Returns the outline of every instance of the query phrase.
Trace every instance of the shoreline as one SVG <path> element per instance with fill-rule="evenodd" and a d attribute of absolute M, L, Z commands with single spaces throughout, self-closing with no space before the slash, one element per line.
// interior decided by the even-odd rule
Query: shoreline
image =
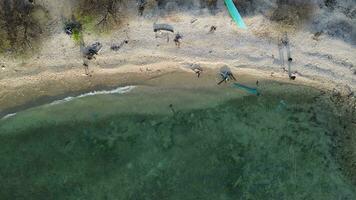
<path fill-rule="evenodd" d="M 0 120 L 6 119 L 16 115 L 18 112 L 25 111 L 29 109 L 48 104 L 53 104 L 53 105 L 69 101 L 73 99 L 80 98 L 88 96 L 92 96 L 104 93 L 105 91 L 108 94 L 115 90 L 126 89 L 131 90 L 136 86 L 121 86 L 113 88 L 109 88 L 104 86 L 99 88 L 99 86 L 92 90 L 86 90 L 68 93 L 56 96 L 46 96 L 38 97 L 36 100 L 25 103 L 25 104 L 3 110 L 0 114 Z M 125 91 L 120 91 L 118 92 L 112 92 L 122 94 L 127 92 Z M 72 98 L 70 99 L 68 101 L 68 98 Z"/>
<path fill-rule="evenodd" d="M 182 73 L 191 76 L 192 79 L 197 79 L 193 71 L 183 66 L 176 65 L 166 68 L 161 65 L 155 67 L 151 67 L 149 71 L 141 71 L 142 68 L 148 69 L 148 67 L 136 67 L 131 66 L 131 71 L 119 68 L 107 70 L 109 69 L 94 68 L 95 73 L 92 77 L 80 75 L 81 69 L 67 71 L 57 74 L 57 77 L 62 77 L 54 81 L 50 76 L 44 76 L 40 74 L 27 79 L 27 82 L 17 85 L 14 89 L 8 86 L 7 90 L 1 90 L 0 95 L 0 118 L 31 108 L 39 106 L 69 97 L 73 97 L 94 91 L 111 90 L 119 87 L 132 86 L 143 86 L 151 85 L 155 88 L 160 83 L 150 83 L 150 81 L 159 78 L 163 78 L 169 74 L 178 74 Z M 230 68 L 237 77 L 237 82 L 241 81 L 241 79 L 255 82 L 255 80 L 264 81 L 273 81 L 282 83 L 298 85 L 310 87 L 323 91 L 331 92 L 335 87 L 331 84 L 324 84 L 320 82 L 303 77 L 299 77 L 294 81 L 287 79 L 287 75 L 283 73 L 274 73 L 273 77 L 264 71 L 250 68 Z M 216 75 L 219 69 L 217 66 L 205 68 L 202 76 L 208 75 L 212 77 Z M 52 90 L 42 91 L 37 89 L 47 85 L 56 85 Z M 215 80 L 209 80 L 212 84 L 208 87 L 213 87 L 214 83 L 218 87 Z M 163 81 L 162 84 L 170 85 L 169 81 Z M 31 95 L 23 95 L 22 91 Z M 187 83 L 186 87 L 192 87 Z M 78 77 L 72 75 L 79 75 Z M 0 86 L 2 81 L 0 79 Z M 348 95 L 346 93 L 342 95 Z"/>
<path fill-rule="evenodd" d="M 111 77 L 107 79 L 106 83 L 99 81 L 94 82 L 90 81 L 77 85 L 75 88 L 67 87 L 61 84 L 61 81 L 58 81 L 54 84 L 58 84 L 54 90 L 46 91 L 45 95 L 33 88 L 40 87 L 42 82 L 31 82 L 31 86 L 24 86 L 21 91 L 27 90 L 32 94 L 28 96 L 20 95 L 16 89 L 9 89 L 7 94 L 2 90 L 0 97 L 2 97 L 0 102 L 0 118 L 1 118 L 9 114 L 14 113 L 34 107 L 40 106 L 45 104 L 70 97 L 77 96 L 88 93 L 96 91 L 111 90 L 119 87 L 123 87 L 131 85 L 139 85 L 146 80 L 157 77 L 163 75 L 153 74 L 152 75 L 144 78 L 141 77 L 141 80 L 133 81 L 118 81 L 114 84 L 116 77 Z M 117 75 L 131 76 L 137 78 L 138 74 L 124 73 L 126 74 L 119 74 Z M 75 85 L 77 81 L 72 79 L 70 80 L 66 80 L 68 84 L 72 84 Z M 5 99 L 3 97 L 8 96 L 15 95 L 11 98 Z M 16 101 L 11 101 L 12 99 L 16 99 Z M 59 87 L 64 86 L 63 89 Z M 41 80 L 45 82 L 47 81 Z M 103 76 L 99 77 L 102 78 Z"/>

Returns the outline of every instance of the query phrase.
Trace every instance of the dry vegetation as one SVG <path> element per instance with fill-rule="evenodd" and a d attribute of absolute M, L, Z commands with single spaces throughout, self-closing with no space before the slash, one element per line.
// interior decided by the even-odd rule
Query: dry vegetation
<path fill-rule="evenodd" d="M 136 1 L 130 0 L 63 0 L 58 2 L 54 0 L 0 0 L 0 53 L 5 52 L 12 52 L 19 53 L 31 51 L 37 46 L 40 46 L 40 38 L 50 34 L 48 30 L 56 28 L 49 25 L 49 14 L 52 14 L 53 8 L 57 9 L 58 4 L 63 4 L 70 13 L 62 14 L 65 12 L 60 9 L 56 10 L 58 17 L 62 15 L 68 17 L 60 26 L 65 26 L 64 22 L 69 20 L 71 15 L 75 16 L 88 32 L 95 31 L 101 32 L 115 29 L 122 24 L 123 19 L 127 17 L 129 12 L 135 12 L 139 13 L 135 7 Z M 262 15 L 282 28 L 277 29 L 295 29 L 301 27 L 305 24 L 309 25 L 308 29 L 317 32 L 322 32 L 334 37 L 344 38 L 347 41 L 356 41 L 356 34 L 354 22 L 356 13 L 355 9 L 350 7 L 350 3 L 334 0 L 233 0 L 244 17 L 256 15 Z M 152 12 L 154 13 L 158 7 L 164 13 L 173 7 L 176 10 L 188 10 L 192 7 L 208 8 L 212 11 L 216 10 L 220 4 L 218 0 L 141 0 L 145 2 L 145 7 L 144 15 Z M 316 8 L 320 11 L 315 12 Z"/>
<path fill-rule="evenodd" d="M 29 49 L 33 48 L 34 44 L 41 36 L 44 32 L 44 24 L 48 18 L 45 8 L 41 6 L 36 4 L 35 0 L 3 0 L 0 4 L 0 27 L 1 25 L 0 34 L 1 37 L 0 42 L 0 51 L 5 51 L 22 52 Z"/>
<path fill-rule="evenodd" d="M 315 8 L 315 4 L 311 1 L 280 0 L 278 0 L 277 6 L 278 5 L 277 9 L 274 10 L 272 15 L 271 20 L 281 22 L 288 24 L 298 24 L 310 19 L 312 15 Z"/>
<path fill-rule="evenodd" d="M 78 0 L 79 2 L 78 10 L 78 14 L 83 17 L 92 17 L 96 19 L 98 19 L 96 25 L 100 26 L 107 27 L 110 25 L 117 24 L 120 22 L 120 17 L 123 10 L 122 8 L 125 6 L 125 0 Z"/>

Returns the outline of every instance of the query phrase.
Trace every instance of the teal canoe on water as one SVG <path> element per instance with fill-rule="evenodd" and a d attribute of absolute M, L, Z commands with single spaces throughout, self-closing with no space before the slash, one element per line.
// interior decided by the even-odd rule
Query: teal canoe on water
<path fill-rule="evenodd" d="M 258 88 L 254 88 L 247 86 L 237 83 L 233 83 L 233 87 L 236 88 L 241 89 L 251 94 L 257 95 L 258 97 L 259 93 L 257 89 Z"/>
<path fill-rule="evenodd" d="M 239 27 L 243 29 L 247 29 L 247 27 L 244 22 L 238 10 L 235 5 L 234 6 L 233 0 L 225 0 L 225 3 L 230 14 L 233 19 L 237 24 Z"/>

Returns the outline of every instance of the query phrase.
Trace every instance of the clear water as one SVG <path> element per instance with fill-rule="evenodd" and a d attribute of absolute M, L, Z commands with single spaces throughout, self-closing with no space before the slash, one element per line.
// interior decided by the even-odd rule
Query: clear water
<path fill-rule="evenodd" d="M 17 115 L 0 121 L 0 199 L 147 199 L 157 200 L 172 199 L 181 200 L 210 199 L 214 200 L 257 199 L 356 199 L 355 188 L 343 174 L 333 155 L 333 132 L 343 131 L 343 125 L 339 123 L 341 117 L 332 112 L 332 105 L 327 102 L 328 97 L 311 88 L 273 83 L 266 83 L 260 90 L 261 96 L 247 95 L 233 88 L 216 91 L 178 89 L 160 90 L 143 88 L 124 95 L 112 94 L 92 96 L 78 99 L 65 103 L 43 106 L 18 113 Z"/>

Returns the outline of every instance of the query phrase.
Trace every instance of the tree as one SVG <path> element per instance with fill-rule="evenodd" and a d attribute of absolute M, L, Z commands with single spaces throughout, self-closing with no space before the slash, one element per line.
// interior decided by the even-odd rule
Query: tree
<path fill-rule="evenodd" d="M 98 26 L 102 26 L 107 27 L 111 20 L 115 23 L 118 23 L 119 17 L 119 12 L 121 7 L 124 3 L 124 1 L 122 0 L 80 0 L 79 8 L 81 9 L 81 15 L 84 16 L 92 15 L 96 15 L 101 17 L 97 24 Z"/>
<path fill-rule="evenodd" d="M 32 14 L 35 9 L 40 7 L 35 4 L 34 0 L 3 0 L 0 4 L 0 23 L 1 27 L 0 31 L 0 35 L 5 35 L 6 39 L 8 42 L 8 47 L 13 50 L 25 49 L 32 48 L 32 42 L 36 39 L 41 35 L 43 31 L 40 24 L 32 15 Z M 1 45 L 5 44 L 0 44 Z"/>

